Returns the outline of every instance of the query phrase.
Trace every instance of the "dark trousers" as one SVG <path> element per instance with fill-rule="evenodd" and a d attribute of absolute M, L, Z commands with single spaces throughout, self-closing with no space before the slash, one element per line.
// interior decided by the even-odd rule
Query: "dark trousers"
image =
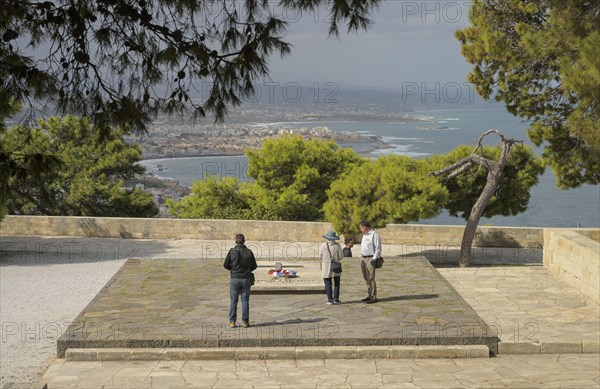
<path fill-rule="evenodd" d="M 237 318 L 237 309 L 238 301 L 241 296 L 242 308 L 242 321 L 249 321 L 249 305 L 250 291 L 252 283 L 251 278 L 230 278 L 230 301 L 229 322 L 235 322 Z"/>
<path fill-rule="evenodd" d="M 340 289 L 340 276 L 333 276 L 335 277 L 330 278 L 324 278 L 325 285 L 328 301 L 332 301 L 334 300 L 339 301 Z M 333 291 L 332 288 L 332 278 L 333 278 L 333 287 Z"/>

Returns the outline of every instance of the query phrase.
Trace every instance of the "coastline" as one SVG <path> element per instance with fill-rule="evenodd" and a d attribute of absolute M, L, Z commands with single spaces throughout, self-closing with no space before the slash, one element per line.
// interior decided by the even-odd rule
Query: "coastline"
<path fill-rule="evenodd" d="M 172 159 L 197 158 L 208 157 L 230 157 L 243 156 L 245 155 L 244 151 L 240 151 L 236 149 L 235 150 L 225 151 L 217 153 L 192 153 L 183 155 L 179 154 L 167 155 L 168 154 L 156 155 L 142 155 L 140 161 L 142 161 Z M 348 142 L 343 142 L 343 145 L 338 145 L 341 147 L 347 147 L 345 145 L 349 145 L 355 143 L 361 144 L 372 143 L 375 144 L 366 150 L 358 153 L 362 155 L 371 153 L 377 150 L 389 149 L 392 146 L 382 140 L 379 142 L 369 142 L 369 139 L 364 141 Z"/>
<path fill-rule="evenodd" d="M 229 157 L 242 156 L 245 154 L 242 152 L 230 152 L 232 153 L 225 152 L 220 153 L 216 153 L 212 154 L 208 153 L 196 153 L 188 155 L 142 155 L 140 161 L 160 160 L 169 159 L 181 159 L 190 158 L 213 157 Z"/>
<path fill-rule="evenodd" d="M 330 125 L 332 130 L 346 130 L 364 134 L 363 129 L 371 134 L 381 135 L 381 141 L 372 145 L 354 143 L 348 146 L 358 149 L 359 154 L 372 158 L 390 154 L 413 156 L 419 158 L 429 155 L 445 154 L 458 145 L 470 145 L 474 139 L 474 134 L 479 134 L 483 129 L 496 128 L 503 130 L 506 136 L 520 137 L 527 126 L 501 109 L 490 109 L 478 107 L 477 109 L 454 110 L 440 109 L 418 111 L 422 114 L 431 113 L 433 126 L 451 126 L 457 128 L 452 130 L 419 130 L 415 128 L 424 124 L 413 124 L 405 126 L 357 125 L 345 127 Z M 489 224 L 513 226 L 531 226 L 574 227 L 578 225 L 585 227 L 598 227 L 598 206 L 591 208 L 583 204 L 592 204 L 598 197 L 600 188 L 587 185 L 567 191 L 557 189 L 552 171 L 548 170 L 539 179 L 538 184 L 531 189 L 529 202 L 526 211 L 513 216 L 495 216 L 482 221 Z M 207 158 L 197 160 L 198 164 L 194 166 L 195 160 L 180 160 L 182 156 L 152 156 L 158 159 L 174 158 L 173 164 L 188 170 L 183 174 L 169 163 L 160 161 L 139 163 L 147 166 L 147 172 L 155 171 L 156 175 L 178 180 L 185 185 L 194 177 L 198 179 L 205 173 L 210 173 L 220 176 L 235 176 L 248 179 L 242 151 L 229 153 L 219 152 L 208 154 L 204 152 L 193 154 L 194 158 Z M 425 224 L 456 224 L 462 221 L 444 213 L 433 218 L 421 221 Z M 537 153 L 541 153 L 542 149 L 531 145 L 531 141 L 525 140 L 525 144 L 531 146 Z M 162 164 L 165 169 L 159 172 L 155 164 Z M 568 207 L 557 207 L 556 204 L 573 204 Z M 150 159 L 151 155 L 144 155 L 144 160 Z M 441 121 L 448 121 L 448 123 L 437 123 Z M 318 123 L 326 126 L 330 123 Z"/>

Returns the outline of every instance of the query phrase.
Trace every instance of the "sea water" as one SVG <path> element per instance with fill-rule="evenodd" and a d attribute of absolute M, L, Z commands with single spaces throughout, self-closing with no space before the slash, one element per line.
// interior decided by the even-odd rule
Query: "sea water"
<path fill-rule="evenodd" d="M 370 122 L 319 122 L 261 123 L 260 126 L 287 127 L 314 127 L 325 126 L 337 131 L 345 131 L 380 136 L 389 147 L 372 151 L 373 144 L 363 144 L 359 143 L 350 145 L 358 152 L 373 158 L 388 154 L 398 154 L 417 158 L 446 153 L 463 144 L 473 145 L 482 133 L 490 129 L 498 129 L 505 137 L 518 139 L 533 147 L 536 153 L 541 154 L 542 149 L 534 146 L 527 138 L 525 132 L 527 125 L 500 108 L 491 109 L 465 109 L 421 111 L 413 114 L 424 121 L 374 123 Z M 600 228 L 600 186 L 584 185 L 578 189 L 561 190 L 556 186 L 553 172 L 549 168 L 539 179 L 539 183 L 532 189 L 528 209 L 517 216 L 481 218 L 480 225 L 539 227 L 589 227 Z M 178 180 L 180 185 L 191 187 L 194 180 L 202 180 L 205 176 L 235 177 L 243 181 L 251 180 L 247 174 L 247 160 L 245 156 L 231 156 L 213 157 L 172 158 L 145 160 L 140 163 L 158 177 Z M 421 224 L 454 225 L 463 225 L 466 221 L 443 212 L 437 217 L 417 222 Z M 498 137 L 492 134 L 486 137 L 484 143 L 491 145 L 498 145 Z"/>

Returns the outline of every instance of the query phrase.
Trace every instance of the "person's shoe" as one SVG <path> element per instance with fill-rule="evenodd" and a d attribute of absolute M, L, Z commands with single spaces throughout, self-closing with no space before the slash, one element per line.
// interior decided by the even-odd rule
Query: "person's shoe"
<path fill-rule="evenodd" d="M 246 328 L 250 327 L 250 325 L 249 321 L 243 321 L 242 325 L 245 329 Z"/>
<path fill-rule="evenodd" d="M 333 301 L 327 301 L 326 305 L 327 304 L 328 305 L 332 305 L 333 303 Z"/>
<path fill-rule="evenodd" d="M 230 328 L 234 328 L 236 327 L 236 323 L 232 321 L 230 321 L 228 325 Z"/>
<path fill-rule="evenodd" d="M 339 300 L 333 300 L 333 304 L 336 305 L 341 304 L 341 301 Z"/>
<path fill-rule="evenodd" d="M 367 301 L 365 302 L 368 304 L 378 303 L 376 302 L 378 301 L 377 298 L 372 298 Z"/>
<path fill-rule="evenodd" d="M 369 296 L 361 300 L 362 302 L 366 302 L 370 300 L 372 298 Z"/>

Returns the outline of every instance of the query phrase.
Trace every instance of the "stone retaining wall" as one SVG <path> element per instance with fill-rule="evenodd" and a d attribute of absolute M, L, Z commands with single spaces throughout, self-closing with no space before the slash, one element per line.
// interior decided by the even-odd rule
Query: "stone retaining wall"
<path fill-rule="evenodd" d="M 552 274 L 568 283 L 596 304 L 600 304 L 600 242 L 589 237 L 597 236 L 600 230 L 596 229 L 549 229 L 544 229 L 543 264 Z"/>
<path fill-rule="evenodd" d="M 247 240 L 258 241 L 323 241 L 322 235 L 332 227 L 330 223 L 289 222 L 222 220 L 180 219 L 158 218 L 119 218 L 95 217 L 28 216 L 7 216 L 0 224 L 0 236 L 68 236 L 136 239 L 188 239 L 211 240 L 233 240 L 237 233 L 244 233 Z"/>
<path fill-rule="evenodd" d="M 207 240 L 232 240 L 236 233 L 243 232 L 248 240 L 261 241 L 289 241 L 318 242 L 323 241 L 322 235 L 333 226 L 329 223 L 321 222 L 251 221 L 148 218 L 123 218 L 39 216 L 7 216 L 0 224 L 0 236 L 71 236 L 142 239 L 170 239 L 185 238 Z M 386 244 L 403 244 L 429 246 L 460 247 L 464 226 L 411 225 L 389 224 L 384 228 L 377 229 Z M 477 231 L 474 247 L 508 247 L 543 248 L 543 230 L 538 228 L 496 227 L 480 226 Z"/>
<path fill-rule="evenodd" d="M 388 244 L 411 244 L 435 246 L 439 245 L 460 247 L 465 226 L 416 225 L 389 224 L 383 229 L 377 229 L 384 242 Z M 515 227 L 478 226 L 473 246 L 477 247 L 534 248 L 542 248 L 543 244 L 543 228 Z"/>
<path fill-rule="evenodd" d="M 577 231 L 581 234 L 597 242 L 600 242 L 600 229 L 578 229 Z"/>

